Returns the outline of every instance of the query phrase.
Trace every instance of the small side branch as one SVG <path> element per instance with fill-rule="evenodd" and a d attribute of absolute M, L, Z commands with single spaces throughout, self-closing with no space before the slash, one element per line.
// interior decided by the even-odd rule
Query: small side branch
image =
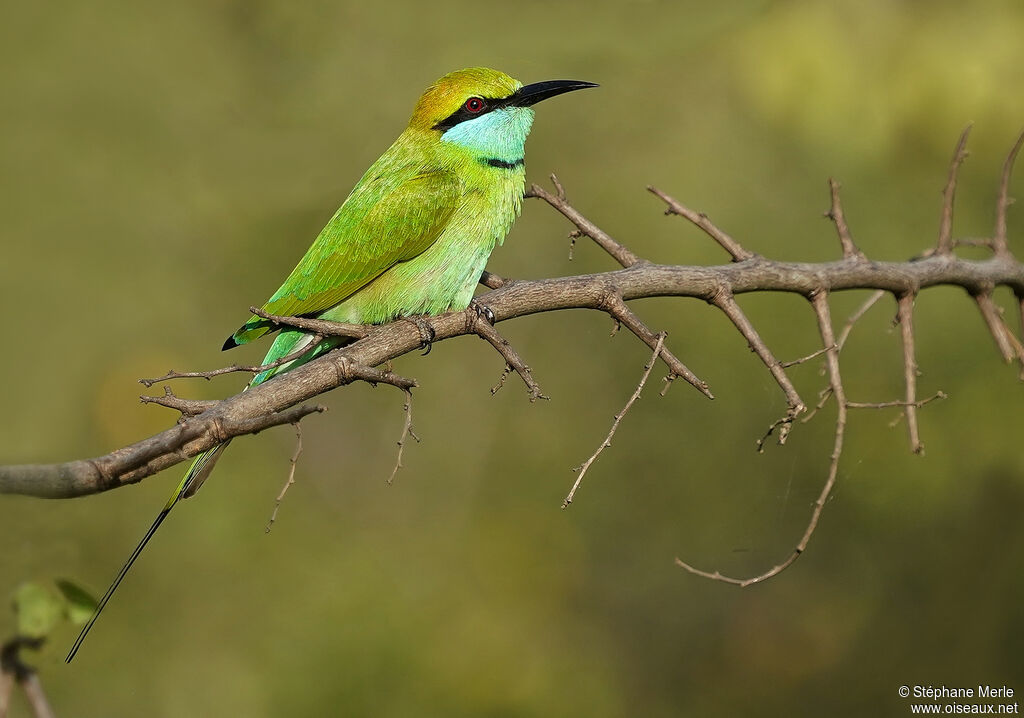
<path fill-rule="evenodd" d="M 827 292 L 819 291 L 811 295 L 810 299 L 817 318 L 822 342 L 829 349 L 826 355 L 826 364 L 829 376 L 831 393 L 836 397 L 838 408 L 835 428 L 833 448 L 826 481 L 816 501 L 808 524 L 800 541 L 785 560 L 762 573 L 745 579 L 741 579 L 723 575 L 719 571 L 709 572 L 696 568 L 677 557 L 675 561 L 676 565 L 693 574 L 713 580 L 745 587 L 764 581 L 780 573 L 794 563 L 806 549 L 816 529 L 825 506 L 835 486 L 844 441 L 847 418 L 847 403 L 839 368 L 839 352 L 831 321 Z"/>
<path fill-rule="evenodd" d="M 854 326 L 886 293 L 882 290 L 876 290 L 869 296 L 861 306 L 850 315 L 839 335 L 838 340 L 837 349 L 841 352 Z"/>
<path fill-rule="evenodd" d="M 711 302 L 726 314 L 747 341 L 749 347 L 759 356 L 779 385 L 785 395 L 788 407 L 786 414 L 772 425 L 764 436 L 757 442 L 758 450 L 761 450 L 766 439 L 777 430 L 779 444 L 784 444 L 794 420 L 806 410 L 806 406 L 788 377 L 781 362 L 774 356 L 737 303 L 730 292 L 718 292 Z"/>
<path fill-rule="evenodd" d="M 919 433 L 917 411 L 919 405 L 916 396 L 918 368 L 915 353 L 915 338 L 913 324 L 913 307 L 915 295 L 911 293 L 901 295 L 898 299 L 898 320 L 900 324 L 903 350 L 905 390 L 904 411 L 906 417 L 911 451 L 916 454 L 923 455 L 924 449 Z"/>
<path fill-rule="evenodd" d="M 233 365 L 213 370 L 203 371 L 179 372 L 171 370 L 161 377 L 149 379 L 145 378 L 137 380 L 148 388 L 157 383 L 174 379 L 189 378 L 201 378 L 209 380 L 217 376 L 233 373 L 245 373 L 258 374 L 281 366 L 297 359 L 308 353 L 324 337 L 316 333 L 310 342 L 303 344 L 300 348 L 277 360 L 263 365 L 251 366 Z M 160 403 L 158 400 L 152 403 Z"/>
<path fill-rule="evenodd" d="M 643 373 L 637 387 L 620 412 L 615 415 L 612 425 L 606 437 L 590 457 L 581 465 L 574 470 L 579 473 L 571 489 L 562 504 L 562 509 L 567 508 L 573 501 L 576 492 L 580 486 L 583 479 L 590 467 L 602 452 L 611 445 L 611 441 L 617 430 L 622 420 L 639 397 L 662 351 L 666 334 L 662 332 L 657 335 L 657 339 L 652 356 L 645 365 Z"/>
<path fill-rule="evenodd" d="M 954 202 L 958 171 L 968 154 L 965 148 L 972 125 L 968 125 L 963 131 L 960 137 L 950 164 L 947 182 L 943 192 L 943 206 L 938 239 L 935 252 L 940 255 L 950 255 L 952 251 L 952 231 Z"/>
<path fill-rule="evenodd" d="M 862 251 L 855 244 L 847 224 L 842 207 L 839 193 L 840 185 L 835 179 L 829 178 L 828 183 L 830 188 L 831 206 L 825 216 L 832 220 L 835 225 L 842 250 L 844 259 L 865 260 L 866 258 Z"/>
<path fill-rule="evenodd" d="M 610 255 L 623 267 L 629 267 L 640 261 L 639 257 L 584 216 L 567 202 L 564 191 L 553 173 L 551 179 L 558 193 L 556 197 L 536 184 L 532 184 L 525 193 L 525 197 L 540 198 L 557 210 L 573 223 L 581 233 L 589 237 Z"/>
<path fill-rule="evenodd" d="M 542 391 L 538 383 L 534 380 L 531 370 L 511 344 L 488 322 L 478 315 L 474 308 L 470 307 L 465 312 L 468 329 L 489 343 L 505 360 L 507 366 L 515 370 L 526 386 L 530 395 L 531 404 L 538 399 L 549 399 Z M 508 375 L 504 374 L 498 388 L 492 388 L 491 393 L 494 394 L 504 383 L 504 379 Z"/>
<path fill-rule="evenodd" d="M 1010 256 L 1007 239 L 1007 210 L 1012 201 L 1009 195 L 1009 186 L 1015 160 L 1024 142 L 1024 131 L 1022 131 L 1007 157 L 1004 163 L 1002 171 L 997 202 L 995 230 L 992 242 L 992 246 L 995 253 L 1000 256 Z"/>
<path fill-rule="evenodd" d="M 746 249 L 738 242 L 711 222 L 705 213 L 692 210 L 682 204 L 672 197 L 653 186 L 647 186 L 649 191 L 666 203 L 667 207 L 664 214 L 682 216 L 702 230 L 718 243 L 732 258 L 732 262 L 740 262 L 757 256 L 756 254 Z"/>
<path fill-rule="evenodd" d="M 410 389 L 404 389 L 405 401 L 403 408 L 405 417 L 401 434 L 397 444 L 398 449 L 395 465 L 386 483 L 390 486 L 396 477 L 398 472 L 403 466 L 402 461 L 405 444 L 410 436 L 418 443 L 421 439 L 415 434 L 412 428 L 412 408 L 413 396 Z"/>
<path fill-rule="evenodd" d="M 991 293 L 983 292 L 974 296 L 983 319 L 998 348 L 999 352 L 1006 363 L 1012 363 L 1016 357 L 1024 364 L 1024 347 L 1004 322 L 1001 311 L 993 301 Z"/>
<path fill-rule="evenodd" d="M 280 316 L 268 313 L 257 307 L 253 306 L 248 309 L 253 314 L 269 321 L 278 326 L 286 326 L 301 329 L 322 338 L 331 336 L 346 337 L 358 339 L 364 338 L 368 334 L 368 329 L 365 325 L 336 322 L 325 320 L 301 317 Z"/>
<path fill-rule="evenodd" d="M 905 408 L 911 405 L 904 401 L 868 402 L 858 402 L 848 401 L 846 406 L 850 409 L 875 409 L 896 408 L 894 407 Z M 949 398 L 945 392 L 939 391 L 936 394 L 924 399 L 914 401 L 912 406 L 918 409 L 934 401 Z"/>
<path fill-rule="evenodd" d="M 497 289 L 505 285 L 508 280 L 490 271 L 484 270 L 478 283 L 491 289 Z"/>
<path fill-rule="evenodd" d="M 602 303 L 602 307 L 619 323 L 628 329 L 651 348 L 660 347 L 659 354 L 671 373 L 666 377 L 666 384 L 661 394 L 666 393 L 672 382 L 678 377 L 682 378 L 710 399 L 715 399 L 707 383 L 698 377 L 690 370 L 669 350 L 664 345 L 665 332 L 656 334 L 634 313 L 630 310 L 620 293 L 614 293 L 606 298 Z"/>
<path fill-rule="evenodd" d="M 295 422 L 294 426 L 296 434 L 296 447 L 290 459 L 290 463 L 288 475 L 286 481 L 276 499 L 273 510 L 265 529 L 265 533 L 270 533 L 272 526 L 276 520 L 279 509 L 289 488 L 295 483 L 295 474 L 298 460 L 303 450 L 302 442 L 301 425 Z"/>
<path fill-rule="evenodd" d="M 196 416 L 216 405 L 219 401 L 211 400 L 194 400 L 177 397 L 169 386 L 164 386 L 164 396 L 140 396 L 140 402 L 144 404 L 155 404 L 179 411 L 183 417 Z"/>

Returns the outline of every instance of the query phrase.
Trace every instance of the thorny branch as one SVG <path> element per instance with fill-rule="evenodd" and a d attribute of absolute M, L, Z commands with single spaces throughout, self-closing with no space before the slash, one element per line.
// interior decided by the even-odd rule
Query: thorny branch
<path fill-rule="evenodd" d="M 958 169 L 966 156 L 966 129 L 952 158 L 943 198 L 938 241 L 932 250 L 908 262 L 869 261 L 855 244 L 840 203 L 838 182 L 830 181 L 830 217 L 837 229 L 842 259 L 821 263 L 776 262 L 747 249 L 709 220 L 654 187 L 648 189 L 667 204 L 667 213 L 688 219 L 726 250 L 733 262 L 716 266 L 659 265 L 643 259 L 601 229 L 568 202 L 563 186 L 552 175 L 555 195 L 533 184 L 526 195 L 546 201 L 574 224 L 573 236 L 588 236 L 623 268 L 614 271 L 541 280 L 512 280 L 486 272 L 479 281 L 490 290 L 478 297 L 476 308 L 378 326 L 337 325 L 313 319 L 271 316 L 253 307 L 254 313 L 278 325 L 298 327 L 317 336 L 348 336 L 352 342 L 258 386 L 216 403 L 180 399 L 171 393 L 142 399 L 181 411 L 180 423 L 154 436 L 101 457 L 48 465 L 0 466 L 0 493 L 18 493 L 41 497 L 64 498 L 101 492 L 137 481 L 236 436 L 298 421 L 324 408 L 302 403 L 329 390 L 357 381 L 392 384 L 408 395 L 417 382 L 377 367 L 421 347 L 426 329 L 434 342 L 472 333 L 487 340 L 505 360 L 504 377 L 516 370 L 535 399 L 542 395 L 525 362 L 489 322 L 481 321 L 480 306 L 495 323 L 546 311 L 589 309 L 606 313 L 645 343 L 653 352 L 639 385 L 603 443 L 581 468 L 567 505 L 587 469 L 609 443 L 625 413 L 638 398 L 658 358 L 669 368 L 668 381 L 680 376 L 710 398 L 709 388 L 666 347 L 664 331 L 653 332 L 629 307 L 630 300 L 662 296 L 699 298 L 724 313 L 768 369 L 785 396 L 788 412 L 770 428 L 781 444 L 806 406 L 787 375 L 786 368 L 822 355 L 828 382 L 805 421 L 830 399 L 836 400 L 837 413 L 832 454 L 824 484 L 801 539 L 787 558 L 767 571 L 749 578 L 733 578 L 697 569 L 677 558 L 679 566 L 701 576 L 745 586 L 762 581 L 789 567 L 806 548 L 836 482 L 849 409 L 899 407 L 905 412 L 912 451 L 922 451 L 916 411 L 943 393 L 917 400 L 917 367 L 914 344 L 913 302 L 922 290 L 939 285 L 959 286 L 974 298 L 1003 358 L 1024 360 L 1024 346 L 1007 325 L 993 301 L 992 292 L 1001 285 L 1013 291 L 1024 316 L 1024 265 L 1011 253 L 1006 236 L 1011 167 L 1024 139 L 1019 139 L 1003 164 L 993 238 L 973 241 L 993 249 L 991 258 L 971 261 L 957 256 L 951 227 Z M 840 355 L 854 325 L 887 292 L 896 298 L 903 350 L 905 390 L 901 400 L 870 403 L 848 401 L 841 377 Z M 735 299 L 747 292 L 789 292 L 809 300 L 819 328 L 821 349 L 795 362 L 780 363 Z M 875 290 L 835 336 L 828 299 L 831 293 L 852 289 Z M 207 378 L 230 372 L 261 372 L 275 364 L 258 367 L 229 367 L 208 372 L 173 372 L 145 384 L 187 376 Z M 411 430 L 411 405 L 409 401 L 395 471 L 401 467 L 401 450 Z"/>
<path fill-rule="evenodd" d="M 402 461 L 405 444 L 410 436 L 418 443 L 421 439 L 416 435 L 412 428 L 412 406 L 413 398 L 411 390 L 404 389 L 405 401 L 403 408 L 405 417 L 401 434 L 397 444 L 398 449 L 395 466 L 387 480 L 387 485 L 392 485 L 395 478 L 398 472 L 403 466 Z"/>
<path fill-rule="evenodd" d="M 570 491 L 563 501 L 562 508 L 567 508 L 572 502 L 576 492 L 580 486 L 583 479 L 590 467 L 602 452 L 611 445 L 611 441 L 618 429 L 621 422 L 632 406 L 640 397 L 642 391 L 645 386 L 663 348 L 666 334 L 663 332 L 658 334 L 652 356 L 645 366 L 640 380 L 635 390 L 621 411 L 614 415 L 612 426 L 604 439 L 598 447 L 584 463 L 575 469 L 578 475 Z"/>
<path fill-rule="evenodd" d="M 300 423 L 295 423 L 294 426 L 296 434 L 296 447 L 290 459 L 290 463 L 287 478 L 275 501 L 271 515 L 265 528 L 265 533 L 270 533 L 272 527 L 276 520 L 281 505 L 289 488 L 295 483 L 295 474 L 298 461 L 303 449 L 301 427 Z"/>

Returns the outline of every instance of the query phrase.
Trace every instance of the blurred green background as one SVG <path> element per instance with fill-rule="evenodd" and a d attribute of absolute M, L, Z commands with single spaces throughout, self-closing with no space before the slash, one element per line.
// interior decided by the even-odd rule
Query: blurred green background
<path fill-rule="evenodd" d="M 574 476 L 634 387 L 649 351 L 596 313 L 561 313 L 501 325 L 553 399 L 532 406 L 514 378 L 492 399 L 502 362 L 484 342 L 464 337 L 397 361 L 396 370 L 419 379 L 413 415 L 422 443 L 408 446 L 396 485 L 386 486 L 402 421 L 402 395 L 390 388 L 352 387 L 325 397 L 330 413 L 304 421 L 305 454 L 272 534 L 262 532 L 286 472 L 295 437 L 287 427 L 236 442 L 203 492 L 166 522 L 71 668 L 60 662 L 75 633 L 69 626 L 39 657 L 42 678 L 60 715 L 672 716 L 907 715 L 898 685 L 1003 685 L 1024 691 L 1022 386 L 1000 361 L 973 304 L 959 290 L 933 289 L 916 303 L 922 396 L 944 389 L 951 397 L 922 411 L 925 457 L 912 456 L 894 414 L 854 413 L 836 491 L 808 553 L 781 577 L 746 591 L 696 578 L 672 566 L 673 557 L 732 574 L 755 574 L 784 558 L 799 537 L 824 478 L 831 442 L 832 408 L 759 457 L 753 443 L 785 407 L 779 389 L 725 318 L 700 301 L 656 300 L 634 305 L 719 397 L 711 403 L 681 382 L 663 399 L 649 388 L 591 472 L 570 511 L 558 507 Z M 976 123 L 958 197 L 957 235 L 989 234 L 999 167 L 1024 121 L 1024 8 L 1018 0 L 950 1 L 515 3 L 100 2 L 7 4 L 0 27 L 0 294 L 7 308 L 0 364 L 0 461 L 47 462 L 101 454 L 169 426 L 173 413 L 139 405 L 136 378 L 261 358 L 264 345 L 221 356 L 220 343 L 279 284 L 364 170 L 401 131 L 421 90 L 448 70 L 476 64 L 498 67 L 527 82 L 564 77 L 601 82 L 602 88 L 541 104 L 528 152 L 528 177 L 539 183 L 555 170 L 578 208 L 641 255 L 669 263 L 720 263 L 724 253 L 643 191 L 650 182 L 703 211 L 750 248 L 776 258 L 821 261 L 839 254 L 832 227 L 823 220 L 829 174 L 843 182 L 846 213 L 859 245 L 874 259 L 905 260 L 934 242 L 947 163 L 961 128 Z M 24 580 L 66 576 L 102 592 L 181 474 L 180 466 L 134 487 L 71 502 L 0 498 L 0 597 Z M 489 268 L 510 277 L 541 277 L 614 268 L 608 256 L 582 243 L 568 260 L 565 220 L 532 200 Z M 844 355 L 846 387 L 853 401 L 895 400 L 902 391 L 900 346 L 888 297 L 859 324 Z M 814 320 L 805 302 L 789 296 L 743 296 L 740 301 L 781 359 L 817 349 Z M 238 377 L 176 387 L 186 395 L 219 398 L 240 388 Z M 812 401 L 824 380 L 813 362 L 791 371 L 805 400 Z M 854 293 L 833 299 L 837 325 L 865 296 Z M 1024 254 L 1024 215 L 1011 211 L 1011 243 Z"/>

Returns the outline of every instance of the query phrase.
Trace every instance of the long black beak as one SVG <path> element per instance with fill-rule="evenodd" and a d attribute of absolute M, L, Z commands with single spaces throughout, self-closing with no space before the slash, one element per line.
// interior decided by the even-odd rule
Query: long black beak
<path fill-rule="evenodd" d="M 572 80 L 552 80 L 525 85 L 503 102 L 507 106 L 520 106 L 524 107 L 533 105 L 541 101 L 564 93 L 587 88 L 598 87 L 596 83 Z"/>

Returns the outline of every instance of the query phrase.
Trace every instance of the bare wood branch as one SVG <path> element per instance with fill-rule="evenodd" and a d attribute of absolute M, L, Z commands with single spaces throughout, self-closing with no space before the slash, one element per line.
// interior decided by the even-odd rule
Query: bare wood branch
<path fill-rule="evenodd" d="M 916 408 L 920 408 L 934 401 L 949 398 L 945 392 L 940 391 L 935 394 L 927 398 L 914 401 L 912 405 L 905 401 L 867 402 L 847 402 L 848 409 L 880 409 L 897 407 L 904 408 L 911 406 Z"/>
<path fill-rule="evenodd" d="M 770 426 L 767 433 L 757 442 L 757 449 L 761 451 L 768 436 L 778 430 L 778 444 L 785 444 L 793 422 L 798 416 L 806 410 L 806 406 L 788 377 L 781 363 L 771 352 L 749 320 L 740 308 L 731 293 L 722 290 L 712 298 L 711 302 L 726 314 L 747 341 L 748 345 L 759 357 L 768 368 L 785 395 L 788 407 L 786 414 Z"/>
<path fill-rule="evenodd" d="M 1001 312 L 992 299 L 991 292 L 982 292 L 974 295 L 975 300 L 985 323 L 991 334 L 1004 361 L 1009 364 L 1017 357 L 1024 363 L 1024 348 L 1019 341 L 1008 328 L 1003 320 Z"/>
<path fill-rule="evenodd" d="M 847 224 L 842 207 L 839 193 L 840 185 L 835 179 L 829 178 L 828 182 L 830 190 L 831 202 L 831 207 L 825 216 L 832 220 L 835 225 L 840 242 L 844 259 L 865 260 L 866 258 L 862 251 L 855 244 Z"/>
<path fill-rule="evenodd" d="M 239 365 L 233 365 L 213 370 L 203 371 L 179 372 L 172 369 L 161 377 L 150 379 L 144 378 L 137 380 L 148 388 L 157 383 L 174 379 L 191 378 L 201 378 L 209 380 L 217 376 L 233 373 L 245 373 L 258 374 L 281 366 L 297 359 L 308 353 L 324 336 L 314 334 L 312 340 L 308 343 L 304 344 L 298 349 L 275 361 L 262 365 L 245 366 Z"/>
<path fill-rule="evenodd" d="M 282 487 L 276 499 L 271 515 L 265 528 L 265 533 L 270 533 L 272 527 L 276 520 L 281 505 L 289 488 L 295 483 L 295 474 L 298 460 L 303 450 L 302 441 L 301 424 L 295 422 L 294 427 L 296 434 L 296 447 L 290 459 L 290 465 L 286 481 Z"/>
<path fill-rule="evenodd" d="M 844 346 L 854 326 L 867 312 L 873 305 L 885 295 L 884 290 L 875 290 L 856 311 L 851 314 L 840 333 L 837 347 L 840 352 Z"/>
<path fill-rule="evenodd" d="M 831 349 L 833 347 L 823 347 L 823 348 L 795 360 L 792 360 L 780 363 L 781 368 L 788 368 L 802 364 L 821 356 Z"/>
<path fill-rule="evenodd" d="M 575 225 L 579 231 L 593 240 L 623 267 L 630 267 L 640 261 L 639 257 L 584 216 L 567 202 L 562 188 L 556 177 L 552 175 L 552 180 L 559 195 L 551 194 L 536 184 L 532 184 L 527 190 L 524 196 L 539 198 L 546 202 L 561 213 Z"/>
<path fill-rule="evenodd" d="M 498 322 L 542 312 L 578 308 L 600 310 L 605 297 L 620 292 L 625 301 L 654 296 L 696 297 L 708 302 L 725 287 L 730 294 L 777 291 L 807 295 L 822 285 L 837 291 L 852 289 L 874 289 L 897 293 L 950 284 L 975 293 L 984 287 L 1005 286 L 1024 296 L 1024 264 L 1003 256 L 976 261 L 952 257 L 931 257 L 905 263 L 869 262 L 785 263 L 756 257 L 743 263 L 706 267 L 659 265 L 645 262 L 612 272 L 537 280 L 517 280 L 484 295 Z M 420 348 L 421 336 L 407 321 L 369 328 L 365 339 L 331 352 L 266 383 L 225 400 L 201 414 L 152 437 L 100 457 L 56 464 L 0 466 L 0 492 L 59 498 L 96 493 L 137 481 L 213 446 L 228 438 L 294 422 L 294 415 L 283 412 L 319 394 L 357 380 L 413 386 L 417 383 L 371 367 Z M 469 333 L 463 311 L 427 318 L 437 337 L 434 342 Z"/>
<path fill-rule="evenodd" d="M 164 386 L 165 396 L 140 396 L 140 402 L 144 404 L 155 404 L 179 411 L 184 417 L 195 416 L 205 411 L 218 403 L 216 400 L 198 400 L 186 399 L 178 397 L 174 394 L 170 387 Z"/>
<path fill-rule="evenodd" d="M 252 306 L 248 310 L 253 314 L 269 321 L 278 326 L 285 326 L 297 328 L 319 336 L 321 338 L 332 336 L 347 337 L 357 339 L 367 336 L 368 328 L 364 325 L 343 323 L 311 318 L 273 315 L 258 307 Z"/>
<path fill-rule="evenodd" d="M 479 283 L 491 289 L 495 289 L 499 288 L 505 284 L 507 280 L 492 272 L 484 270 L 479 281 Z"/>
<path fill-rule="evenodd" d="M 399 439 L 397 443 L 398 450 L 395 465 L 386 483 L 390 486 L 396 477 L 398 472 L 403 466 L 402 461 L 405 444 L 410 436 L 418 443 L 421 439 L 416 435 L 412 428 L 412 408 L 413 396 L 410 389 L 403 389 L 405 396 L 405 401 L 403 405 L 404 417 L 403 428 Z"/>
<path fill-rule="evenodd" d="M 499 378 L 499 382 L 490 388 L 490 393 L 493 397 L 503 387 L 508 377 L 515 369 L 506 363 Z"/>
<path fill-rule="evenodd" d="M 492 326 L 485 320 L 480 317 L 473 308 L 465 310 L 466 319 L 469 330 L 489 343 L 505 360 L 507 366 L 515 370 L 526 386 L 530 395 L 531 404 L 538 399 L 548 399 L 551 397 L 544 395 L 540 387 L 533 377 L 530 367 L 526 364 L 511 344 Z M 492 389 L 492 396 L 498 389 Z M 500 384 L 504 383 L 504 376 Z"/>
<path fill-rule="evenodd" d="M 611 445 L 611 440 L 617 431 L 622 420 L 639 397 L 663 348 L 666 335 L 663 331 L 657 335 L 657 341 L 650 359 L 645 365 L 643 373 L 637 387 L 620 412 L 615 415 L 611 428 L 603 441 L 586 461 L 574 470 L 579 473 L 572 487 L 563 502 L 562 509 L 567 508 L 573 501 L 576 492 L 580 486 L 583 479 L 590 467 L 602 452 Z"/>
<path fill-rule="evenodd" d="M 939 256 L 946 256 L 952 254 L 952 228 L 955 192 L 957 181 L 957 176 L 959 168 L 968 155 L 965 148 L 972 125 L 969 124 L 963 131 L 960 137 L 950 164 L 947 182 L 943 192 L 943 206 L 938 239 L 935 251 Z"/>
<path fill-rule="evenodd" d="M 1024 131 L 1022 131 L 1007 157 L 1004 163 L 1000 181 L 996 212 L 996 221 L 992 244 L 993 251 L 997 254 L 1002 255 L 1010 254 L 1007 239 L 1007 210 L 1012 201 L 1009 195 L 1009 186 L 1015 160 L 1024 142 Z"/>
<path fill-rule="evenodd" d="M 746 249 L 738 242 L 711 222 L 707 215 L 702 212 L 697 212 L 683 205 L 672 197 L 653 186 L 647 186 L 649 191 L 666 203 L 667 207 L 665 214 L 682 216 L 701 229 L 719 244 L 732 258 L 733 262 L 741 262 L 753 258 L 758 255 Z"/>
<path fill-rule="evenodd" d="M 904 363 L 905 398 L 904 403 L 911 451 L 916 454 L 924 454 L 924 447 L 920 440 L 917 413 L 918 404 L 916 394 L 918 367 L 915 354 L 915 342 L 913 322 L 913 307 L 915 295 L 911 293 L 901 295 L 898 299 L 898 320 L 900 324 Z"/>
<path fill-rule="evenodd" d="M 702 577 L 743 587 L 762 582 L 782 572 L 796 561 L 806 549 L 816 529 L 825 505 L 832 493 L 837 478 L 839 461 L 842 454 L 847 418 L 847 402 L 840 374 L 838 345 L 835 338 L 831 320 L 827 292 L 814 292 L 810 298 L 819 326 L 819 331 L 823 345 L 829 348 L 826 357 L 831 392 L 835 397 L 838 405 L 833 448 L 826 480 L 817 500 L 806 528 L 799 542 L 786 559 L 758 575 L 743 579 L 726 576 L 717 571 L 709 572 L 696 568 L 677 557 L 675 561 L 676 565 L 691 573 Z"/>
<path fill-rule="evenodd" d="M 699 378 L 669 350 L 665 347 L 663 333 L 656 334 L 634 313 L 630 309 L 623 299 L 621 294 L 617 293 L 606 298 L 603 308 L 620 324 L 626 326 L 631 332 L 652 349 L 661 345 L 659 355 L 669 369 L 670 373 L 666 379 L 665 392 L 675 378 L 680 377 L 689 383 L 710 399 L 715 399 L 707 383 Z"/>
<path fill-rule="evenodd" d="M 506 281 L 484 296 L 497 322 L 541 312 L 575 308 L 605 311 L 608 296 L 619 296 L 624 302 L 646 297 L 695 297 L 718 305 L 727 313 L 772 371 L 786 395 L 790 410 L 778 423 L 782 437 L 804 407 L 777 360 L 768 351 L 732 297 L 746 292 L 791 292 L 810 298 L 824 289 L 832 292 L 850 289 L 872 289 L 899 295 L 942 284 L 958 286 L 973 295 L 989 293 L 997 286 L 1007 286 L 1019 297 L 1024 296 L 1024 266 L 1008 254 L 973 262 L 953 256 L 933 256 L 903 263 L 838 261 L 822 263 L 776 262 L 753 254 L 742 262 L 710 267 L 659 265 L 640 260 L 575 210 L 564 199 L 535 188 L 532 196 L 542 197 L 627 266 L 618 271 L 530 281 Z M 100 492 L 139 480 L 236 436 L 295 421 L 323 407 L 307 407 L 301 403 L 326 391 L 358 380 L 410 388 L 416 382 L 373 367 L 421 347 L 423 338 L 419 327 L 429 327 L 435 342 L 472 332 L 463 311 L 420 319 L 416 324 L 404 320 L 381 326 L 348 328 L 364 338 L 320 357 L 256 387 L 221 402 L 159 434 L 101 457 L 48 465 L 0 466 L 0 493 L 19 493 L 43 497 L 68 497 Z M 307 329 L 334 333 L 335 326 L 327 323 Z"/>

